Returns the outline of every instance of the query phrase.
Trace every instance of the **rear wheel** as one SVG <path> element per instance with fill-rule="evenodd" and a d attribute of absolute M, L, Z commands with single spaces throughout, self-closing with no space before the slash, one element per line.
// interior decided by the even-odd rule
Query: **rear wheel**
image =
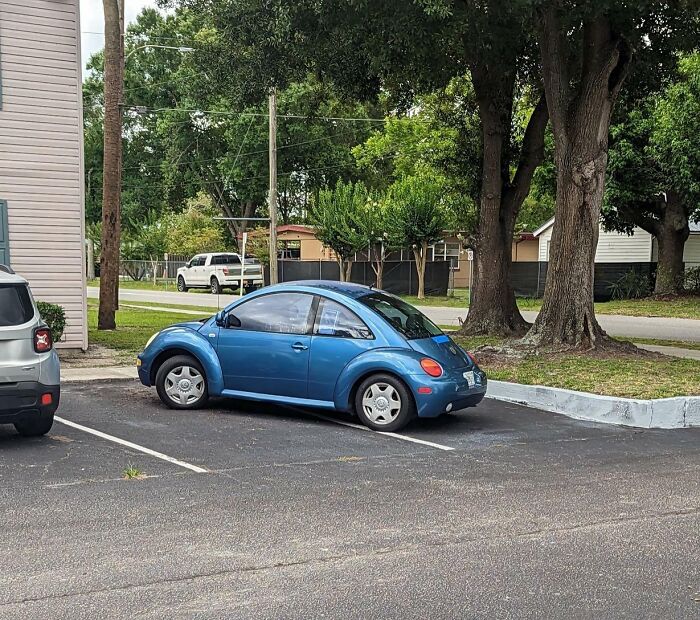
<path fill-rule="evenodd" d="M 357 415 L 363 423 L 371 429 L 390 432 L 403 428 L 416 414 L 415 403 L 409 391 L 401 381 L 391 375 L 377 374 L 369 377 L 362 382 L 358 388 L 355 397 L 355 410 Z"/>
<path fill-rule="evenodd" d="M 160 366 L 156 375 L 156 388 L 161 401 L 167 406 L 174 409 L 195 409 L 204 406 L 208 399 L 208 392 L 205 374 L 201 365 L 193 356 L 179 355 L 168 359 Z"/>
<path fill-rule="evenodd" d="M 177 282 L 177 288 L 179 292 L 186 292 L 188 291 L 188 287 L 187 287 L 183 276 L 179 276 Z"/>
<path fill-rule="evenodd" d="M 210 284 L 211 293 L 214 294 L 220 294 L 222 290 L 222 289 L 218 280 L 214 275 L 211 279 Z"/>
<path fill-rule="evenodd" d="M 49 414 L 41 414 L 25 419 L 14 424 L 15 428 L 20 435 L 27 437 L 33 437 L 45 435 L 51 430 L 54 420 L 54 413 Z"/>

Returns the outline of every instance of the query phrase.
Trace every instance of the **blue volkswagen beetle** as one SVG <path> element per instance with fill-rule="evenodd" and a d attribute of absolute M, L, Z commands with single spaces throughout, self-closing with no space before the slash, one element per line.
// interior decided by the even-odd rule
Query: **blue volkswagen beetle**
<path fill-rule="evenodd" d="M 192 409 L 202 407 L 210 396 L 266 401 L 353 412 L 371 429 L 396 432 L 415 416 L 432 417 L 479 404 L 486 391 L 486 377 L 469 354 L 458 346 L 423 314 L 399 298 L 379 290 L 348 283 L 315 281 L 290 283 L 267 287 L 242 298 L 206 321 L 173 325 L 152 337 L 137 362 L 141 383 L 155 387 L 163 403 L 173 409 Z"/>

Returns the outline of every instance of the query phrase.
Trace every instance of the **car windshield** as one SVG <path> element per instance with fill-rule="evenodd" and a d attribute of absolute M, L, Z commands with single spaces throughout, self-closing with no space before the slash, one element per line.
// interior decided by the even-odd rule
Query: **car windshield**
<path fill-rule="evenodd" d="M 360 298 L 359 301 L 373 310 L 409 339 L 418 339 L 441 335 L 442 331 L 423 314 L 414 307 L 398 298 L 379 292 L 374 292 Z"/>
<path fill-rule="evenodd" d="M 5 327 L 21 325 L 31 320 L 34 315 L 34 309 L 26 285 L 0 285 L 0 327 Z"/>

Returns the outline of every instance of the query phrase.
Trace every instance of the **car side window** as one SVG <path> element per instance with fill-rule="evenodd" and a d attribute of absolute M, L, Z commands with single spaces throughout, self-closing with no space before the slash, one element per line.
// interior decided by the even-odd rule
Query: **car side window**
<path fill-rule="evenodd" d="M 192 260 L 191 263 L 191 267 L 201 266 L 204 265 L 205 260 L 204 257 L 199 256 L 195 256 Z"/>
<path fill-rule="evenodd" d="M 362 339 L 370 339 L 374 336 L 364 322 L 351 311 L 340 304 L 328 299 L 322 299 L 316 317 L 316 322 L 314 330 L 314 335 Z"/>
<path fill-rule="evenodd" d="M 257 297 L 234 308 L 232 312 L 239 320 L 241 324 L 237 329 L 266 332 L 304 335 L 308 332 L 313 296 L 309 294 L 297 293 L 274 293 Z"/>

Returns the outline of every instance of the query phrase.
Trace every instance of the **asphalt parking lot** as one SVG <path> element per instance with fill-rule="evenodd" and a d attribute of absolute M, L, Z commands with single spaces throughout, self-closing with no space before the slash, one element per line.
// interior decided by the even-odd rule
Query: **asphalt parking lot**
<path fill-rule="evenodd" d="M 354 427 L 350 418 L 321 419 L 308 411 L 220 401 L 203 411 L 175 412 L 163 408 L 153 390 L 125 381 L 65 386 L 58 421 L 49 437 L 27 440 L 18 436 L 11 427 L 0 427 L 0 618 L 583 618 L 698 617 L 700 613 L 700 430 L 646 431 L 587 423 L 489 400 L 477 408 L 435 420 L 418 420 L 398 436 L 377 434 Z M 127 465 L 138 469 L 144 476 L 131 481 L 121 478 Z"/>

